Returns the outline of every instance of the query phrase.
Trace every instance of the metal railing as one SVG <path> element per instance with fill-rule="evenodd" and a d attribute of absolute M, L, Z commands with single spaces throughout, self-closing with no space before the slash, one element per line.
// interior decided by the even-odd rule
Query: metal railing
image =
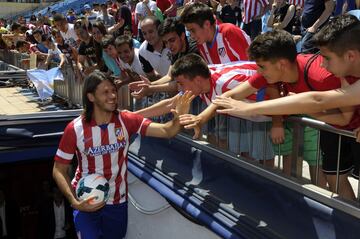
<path fill-rule="evenodd" d="M 225 116 L 217 116 L 214 122 L 209 122 L 208 127 L 204 127 L 203 132 L 205 139 L 209 141 L 212 145 L 218 145 L 217 150 L 220 150 L 225 155 L 230 155 L 240 161 L 249 159 L 251 162 L 258 161 L 260 166 L 264 165 L 264 170 L 272 172 L 284 179 L 292 181 L 301 185 L 309 185 L 309 173 L 304 174 L 303 169 L 304 141 L 304 126 L 339 134 L 339 144 L 335 147 L 341 148 L 341 141 L 344 136 L 354 138 L 353 132 L 338 129 L 321 122 L 305 117 L 290 117 L 286 120 L 294 125 L 292 133 L 293 141 L 291 153 L 291 169 L 290 178 L 280 172 L 283 170 L 284 158 L 281 154 L 281 145 L 276 149 L 272 149 L 269 136 L 270 123 L 271 119 L 266 117 L 258 118 L 242 119 Z M 56 95 L 66 100 L 71 107 L 81 107 L 82 103 L 82 93 L 83 80 L 77 79 L 72 66 L 66 65 L 63 69 L 64 81 L 54 81 L 54 90 Z M 0 50 L 0 59 L 16 66 L 21 66 L 23 55 Z M 341 202 L 341 208 L 360 219 L 360 209 L 354 202 L 349 204 Z M 316 173 L 313 179 L 314 184 L 318 183 L 321 161 L 320 153 L 319 136 L 316 143 Z M 192 107 L 192 113 L 196 114 L 202 111 L 206 107 L 201 101 L 195 101 Z M 314 198 L 321 200 L 328 205 L 332 205 L 334 196 L 337 201 L 337 195 L 328 192 L 329 198 L 325 199 L 312 194 Z M 337 156 L 336 187 L 335 192 L 337 192 L 341 186 L 339 183 L 339 164 L 341 159 L 340 152 Z M 130 99 L 129 91 L 124 87 L 121 92 L 123 98 Z M 268 160 L 274 160 L 273 168 L 267 165 Z M 160 97 L 153 97 L 151 103 L 163 99 Z M 357 198 L 360 199 L 360 183 L 357 192 Z M 149 100 L 146 100 L 145 106 L 149 104 Z M 168 119 L 165 116 L 159 120 Z M 243 145 L 248 145 L 245 151 Z M 132 100 L 130 100 L 130 106 L 132 106 Z M 319 187 L 316 191 L 322 191 Z M 125 105 L 129 105 L 128 101 Z M 272 154 L 272 158 L 268 157 Z M 354 211 L 355 208 L 359 209 Z"/>
<path fill-rule="evenodd" d="M 286 122 L 292 123 L 292 145 L 289 156 L 290 157 L 291 171 L 287 175 L 294 179 L 301 180 L 305 183 L 311 182 L 324 188 L 328 186 L 319 184 L 319 179 L 323 172 L 321 171 L 322 153 L 320 145 L 320 131 L 324 131 L 334 133 L 338 135 L 339 141 L 338 145 L 333 146 L 338 148 L 336 173 L 336 185 L 333 191 L 338 194 L 342 185 L 339 184 L 341 155 L 342 145 L 342 140 L 346 137 L 355 138 L 354 133 L 350 131 L 338 129 L 323 122 L 312 119 L 308 117 L 294 116 L 286 118 Z M 215 137 L 211 138 L 210 143 L 217 146 L 241 159 L 247 159 L 255 161 L 269 169 L 272 165 L 268 163 L 271 155 L 269 130 L 271 126 L 271 118 L 262 116 L 249 118 L 244 119 L 218 115 L 214 122 L 209 122 L 207 126 L 203 127 L 203 132 L 209 142 L 209 136 L 213 134 Z M 315 135 L 316 141 L 314 141 L 314 156 L 315 165 L 309 165 L 307 170 L 308 163 L 304 163 L 304 148 L 306 151 L 306 145 L 304 145 L 304 133 L 309 127 Z M 285 156 L 281 154 L 282 150 L 283 144 L 279 144 L 273 148 L 274 163 L 273 167 L 280 173 L 284 170 Z M 196 115 L 201 112 L 206 106 L 200 101 L 196 101 L 191 112 Z M 360 183 L 355 190 L 355 194 L 357 194 L 357 199 L 360 203 Z M 247 138 L 244 132 L 244 125 L 249 134 Z M 240 146 L 248 143 L 247 150 Z M 225 125 L 225 132 L 219 123 Z M 315 175 L 310 171 L 314 169 Z M 251 154 L 255 151 L 255 155 Z M 325 181 L 329 185 L 329 181 Z M 336 197 L 339 195 L 332 195 Z"/>
<path fill-rule="evenodd" d="M 25 70 L 29 68 L 29 65 L 26 60 L 30 58 L 31 57 L 27 54 L 20 53 L 11 51 L 12 50 L 0 50 L 0 60 L 4 61 L 4 62 L 16 67 L 20 68 Z"/>
<path fill-rule="evenodd" d="M 68 64 L 65 64 L 62 70 L 63 76 L 64 76 L 64 80 L 63 81 L 59 80 L 55 80 L 54 83 L 54 94 L 59 97 L 62 98 L 67 101 L 68 105 L 73 108 L 81 108 L 82 104 L 82 97 L 83 79 L 81 78 L 77 78 L 72 65 Z"/>

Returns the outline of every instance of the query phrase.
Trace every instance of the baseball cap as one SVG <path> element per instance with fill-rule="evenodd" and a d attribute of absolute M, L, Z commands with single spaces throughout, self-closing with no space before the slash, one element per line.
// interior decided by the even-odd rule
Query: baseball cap
<path fill-rule="evenodd" d="M 86 4 L 85 4 L 83 8 L 85 10 L 90 10 L 91 9 L 90 5 Z"/>

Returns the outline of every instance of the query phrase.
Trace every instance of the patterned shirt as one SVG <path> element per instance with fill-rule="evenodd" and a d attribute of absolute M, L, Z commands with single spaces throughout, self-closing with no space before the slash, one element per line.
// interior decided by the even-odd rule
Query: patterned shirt
<path fill-rule="evenodd" d="M 210 86 L 210 90 L 208 93 L 199 95 L 204 102 L 209 105 L 217 96 L 221 95 L 225 92 L 234 88 L 240 84 L 248 80 L 257 73 L 257 66 L 255 62 L 243 61 L 238 62 L 233 62 L 229 64 L 224 64 L 210 65 L 209 68 L 211 72 Z M 246 98 L 253 100 L 257 100 L 257 96 L 254 94 Z"/>

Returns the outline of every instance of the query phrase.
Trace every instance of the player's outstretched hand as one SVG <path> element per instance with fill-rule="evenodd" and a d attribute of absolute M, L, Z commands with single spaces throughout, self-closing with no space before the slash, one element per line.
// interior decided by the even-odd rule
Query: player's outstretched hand
<path fill-rule="evenodd" d="M 176 105 L 175 109 L 172 109 L 171 111 L 174 115 L 175 118 L 188 113 L 190 109 L 191 103 L 192 101 L 195 97 L 191 91 L 186 91 L 186 92 L 176 98 Z"/>

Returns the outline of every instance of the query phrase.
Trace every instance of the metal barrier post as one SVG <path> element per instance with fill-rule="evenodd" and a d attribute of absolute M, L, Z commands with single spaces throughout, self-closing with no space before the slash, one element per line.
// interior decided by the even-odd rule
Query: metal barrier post
<path fill-rule="evenodd" d="M 338 144 L 338 149 L 337 162 L 336 179 L 336 184 L 335 191 L 338 195 L 339 183 L 339 172 L 340 164 L 341 148 L 341 143 L 342 137 L 343 136 L 339 135 Z"/>
<path fill-rule="evenodd" d="M 292 155 L 291 162 L 292 160 L 291 167 L 291 175 L 297 177 L 302 177 L 302 162 L 303 151 L 304 131 L 304 126 L 298 123 L 293 124 L 293 144 Z"/>
<path fill-rule="evenodd" d="M 265 127 L 264 132 L 264 138 L 263 153 L 262 157 L 263 161 L 263 165 L 265 165 L 265 160 L 268 160 L 266 159 L 267 145 L 267 135 L 268 137 L 267 130 L 267 123 L 265 122 L 261 124 L 264 124 Z"/>
<path fill-rule="evenodd" d="M 321 135 L 319 130 L 317 130 L 317 136 L 318 134 L 317 143 L 317 151 L 316 162 L 316 166 L 315 181 L 316 185 L 318 185 L 319 177 L 319 172 L 321 156 L 320 153 L 321 153 L 320 146 L 320 139 Z"/>
<path fill-rule="evenodd" d="M 360 170 L 358 176 L 357 174 L 358 178 L 358 188 L 357 199 L 360 204 L 360 181 L 359 183 L 360 177 Z M 357 160 L 359 160 L 358 158 Z"/>
<path fill-rule="evenodd" d="M 283 158 L 281 154 L 281 144 L 278 144 L 278 155 L 277 153 L 278 157 L 278 169 L 280 169 L 281 161 L 283 165 Z M 283 167 L 284 169 L 284 166 Z"/>
<path fill-rule="evenodd" d="M 63 99 L 67 102 L 69 107 L 71 107 L 71 104 L 69 96 L 69 90 L 71 90 L 71 88 L 69 82 L 69 78 L 71 74 L 69 65 L 67 64 L 65 64 L 63 69 L 61 69 L 62 74 L 64 79 L 62 80 L 55 80 L 54 83 L 54 94 L 59 97 Z"/>
<path fill-rule="evenodd" d="M 227 115 L 228 119 L 227 136 L 227 140 L 229 147 L 229 151 L 233 152 L 234 153 L 239 154 L 240 149 L 240 130 L 241 126 L 240 123 L 240 119 L 234 117 L 228 116 Z"/>
<path fill-rule="evenodd" d="M 249 156 L 252 157 L 253 147 L 253 143 L 254 129 L 253 122 L 251 122 L 251 132 L 250 136 L 249 149 Z M 246 140 L 248 140 L 247 138 Z"/>

